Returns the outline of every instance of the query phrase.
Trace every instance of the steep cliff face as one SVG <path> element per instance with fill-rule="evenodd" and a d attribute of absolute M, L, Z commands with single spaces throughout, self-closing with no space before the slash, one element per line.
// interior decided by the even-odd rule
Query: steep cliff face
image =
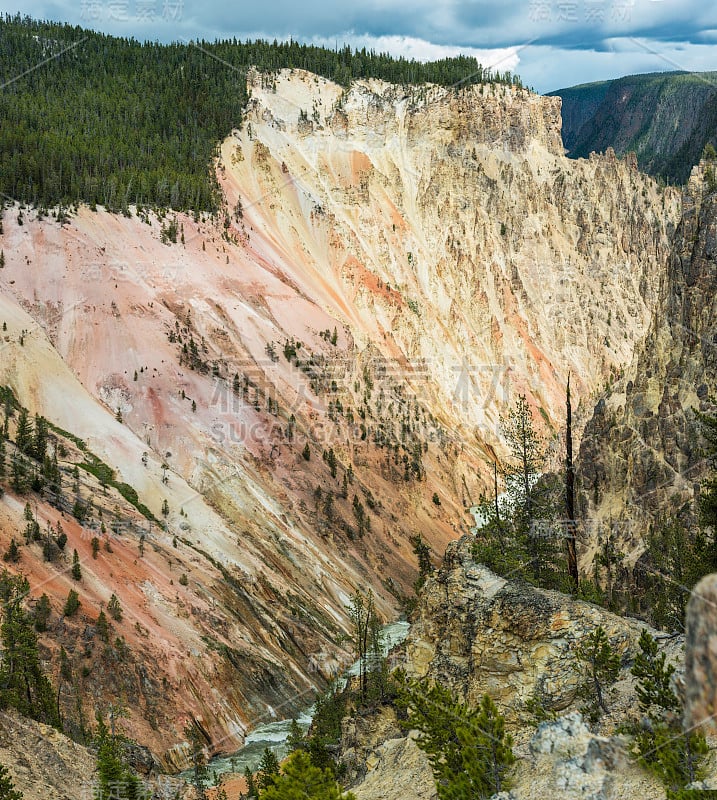
<path fill-rule="evenodd" d="M 661 194 L 653 182 L 612 155 L 576 162 L 561 157 L 559 102 L 506 87 L 472 87 L 460 92 L 438 88 L 404 89 L 376 82 L 357 81 L 349 92 L 298 70 L 273 82 L 256 77 L 245 128 L 222 146 L 229 205 L 240 199 L 250 246 L 256 235 L 270 234 L 279 258 L 303 263 L 298 278 L 352 326 L 359 344 L 371 339 L 385 352 L 428 365 L 438 401 L 494 443 L 499 410 L 520 391 L 553 422 L 561 401 L 567 371 L 572 370 L 583 398 L 624 365 L 649 324 L 672 223 L 678 216 L 679 197 L 672 190 Z"/>
<path fill-rule="evenodd" d="M 696 167 L 685 193 L 683 217 L 677 230 L 659 305 L 646 338 L 622 379 L 614 383 L 595 409 L 594 417 L 586 428 L 580 451 L 579 468 L 587 516 L 595 529 L 610 518 L 621 518 L 624 543 L 634 558 L 643 548 L 641 536 L 650 522 L 666 515 L 689 514 L 689 504 L 707 468 L 695 412 L 713 411 L 717 360 L 714 336 L 717 313 L 715 290 L 717 283 L 717 199 L 705 183 L 706 162 Z"/>
<path fill-rule="evenodd" d="M 408 536 L 420 531 L 438 553 L 463 530 L 464 507 L 482 488 L 489 448 L 503 450 L 497 435 L 498 414 L 523 391 L 548 429 L 558 425 L 565 379 L 571 369 L 576 396 L 586 400 L 627 363 L 651 321 L 679 197 L 610 155 L 576 163 L 561 156 L 559 102 L 505 87 L 475 86 L 462 91 L 395 87 L 375 81 L 357 81 L 349 92 L 305 72 L 254 77 L 246 123 L 222 144 L 216 170 L 228 202 L 223 220 L 172 214 L 163 220 L 136 208 L 128 218 L 80 207 L 66 225 L 16 206 L 3 214 L 0 317 L 5 324 L 0 384 L 11 386 L 21 404 L 77 437 L 135 491 L 159 524 L 149 524 L 118 490 L 87 477 L 76 490 L 94 509 L 82 525 L 33 495 L 39 523 L 62 524 L 83 559 L 82 608 L 76 625 L 58 616 L 70 586 L 67 560 L 56 569 L 44 564 L 38 544 L 24 548 L 21 566 L 31 579 L 33 598 L 47 591 L 55 617 L 46 642 L 48 664 L 56 670 L 59 641 L 70 647 L 80 672 L 85 638 L 92 639 L 99 610 L 115 591 L 126 617 L 116 628 L 128 648 L 97 662 L 85 714 L 117 697 L 129 708 L 128 730 L 172 767 L 186 765 L 182 728 L 190 717 L 202 723 L 210 750 L 232 750 L 255 723 L 297 711 L 350 654 L 335 644 L 347 628 L 346 604 L 354 588 L 374 587 L 382 615 L 393 615 L 416 575 Z M 25 498 L 8 491 L 3 499 L 1 548 L 22 529 Z M 100 510 L 123 521 L 111 553 L 92 559 L 89 540 L 100 530 Z M 63 438 L 69 454 L 61 463 L 66 487 L 83 452 Z"/>

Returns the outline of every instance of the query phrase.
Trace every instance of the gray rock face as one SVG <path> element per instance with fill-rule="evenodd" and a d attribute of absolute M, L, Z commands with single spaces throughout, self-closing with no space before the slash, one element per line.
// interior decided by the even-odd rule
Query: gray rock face
<path fill-rule="evenodd" d="M 713 574 L 702 579 L 694 589 L 688 605 L 686 622 L 685 687 L 686 702 L 685 715 L 685 724 L 688 728 L 700 727 L 708 734 L 717 735 L 717 575 Z"/>
<path fill-rule="evenodd" d="M 419 748 L 413 736 L 408 736 L 398 727 L 394 712 L 390 709 L 383 709 L 378 714 L 346 719 L 343 725 L 341 747 L 341 764 L 345 768 L 347 780 L 358 800 L 435 800 L 437 796 L 431 768 L 426 756 Z"/>
<path fill-rule="evenodd" d="M 473 561 L 471 536 L 449 544 L 441 570 L 426 582 L 406 644 L 406 672 L 438 680 L 475 705 L 487 691 L 504 713 L 514 738 L 515 763 L 509 775 L 510 786 L 491 800 L 665 800 L 665 791 L 658 778 L 640 767 L 629 751 L 627 739 L 614 735 L 618 723 L 639 719 L 634 682 L 629 672 L 643 625 L 563 595 L 504 580 Z M 411 736 L 404 736 L 391 709 L 345 721 L 341 749 L 352 792 L 361 800 L 436 800 L 430 764 Z M 602 718 L 598 734 L 590 729 L 579 713 L 571 709 L 578 680 L 574 655 L 574 646 L 600 624 L 623 657 L 623 670 L 617 683 L 608 691 L 609 714 Z M 681 640 L 677 637 L 661 638 L 660 649 L 677 668 L 676 676 L 681 684 Z M 535 731 L 534 712 L 526 707 L 526 701 L 538 697 L 546 710 L 563 711 L 563 716 L 541 723 Z M 713 647 L 712 641 L 695 629 L 695 634 Z M 713 587 L 717 608 L 717 575 Z"/>
<path fill-rule="evenodd" d="M 541 724 L 529 744 L 529 757 L 519 761 L 514 772 L 512 790 L 505 800 L 536 800 L 550 797 L 556 800 L 616 800 L 620 798 L 639 798 L 645 800 L 664 797 L 664 791 L 655 780 L 629 761 L 620 738 L 593 735 L 579 713 L 571 713 L 559 719 Z"/>
<path fill-rule="evenodd" d="M 556 720 L 542 723 L 528 744 L 515 749 L 518 759 L 510 776 L 511 788 L 493 796 L 492 800 L 569 800 L 664 800 L 664 790 L 656 779 L 646 773 L 630 760 L 620 738 L 597 736 L 591 732 L 579 713 L 572 713 Z M 359 800 L 434 800 L 437 796 L 430 767 L 426 758 L 410 736 L 390 739 L 369 747 L 366 768 L 362 778 L 350 788 Z M 383 722 L 371 723 L 375 734 L 383 727 Z"/>

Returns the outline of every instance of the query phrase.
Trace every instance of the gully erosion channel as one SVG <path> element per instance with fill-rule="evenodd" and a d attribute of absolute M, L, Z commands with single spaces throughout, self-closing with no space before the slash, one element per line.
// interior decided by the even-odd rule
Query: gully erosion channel
<path fill-rule="evenodd" d="M 214 758 L 209 763 L 209 783 L 226 773 L 243 773 L 247 766 L 253 771 L 257 770 L 264 751 L 267 747 L 275 753 L 280 760 L 289 753 L 286 742 L 291 726 L 292 719 L 282 719 L 258 726 L 247 735 L 244 746 L 233 754 Z M 382 639 L 384 655 L 397 645 L 403 642 L 408 633 L 409 624 L 403 620 L 382 626 Z M 299 714 L 296 719 L 302 730 L 307 731 L 311 723 L 314 709 L 313 705 Z M 359 663 L 357 660 L 346 672 L 342 680 L 359 673 Z M 192 770 L 187 770 L 180 776 L 188 780 L 192 779 Z"/>

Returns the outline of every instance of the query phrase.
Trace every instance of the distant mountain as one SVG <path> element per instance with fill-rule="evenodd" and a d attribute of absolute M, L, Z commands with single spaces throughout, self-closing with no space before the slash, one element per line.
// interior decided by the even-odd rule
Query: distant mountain
<path fill-rule="evenodd" d="M 549 94 L 561 97 L 563 102 L 563 141 L 570 157 L 587 157 L 591 151 L 601 152 L 612 146 L 619 155 L 632 150 L 636 152 L 640 169 L 673 182 L 685 183 L 693 165 L 698 161 L 705 144 L 717 140 L 717 72 L 694 73 L 671 72 L 629 76 L 615 80 L 581 85 L 559 90 Z"/>

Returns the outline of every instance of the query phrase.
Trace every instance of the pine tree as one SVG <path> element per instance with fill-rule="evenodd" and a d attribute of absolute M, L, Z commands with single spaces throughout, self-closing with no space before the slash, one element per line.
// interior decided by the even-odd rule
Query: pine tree
<path fill-rule="evenodd" d="M 23 800 L 23 794 L 19 791 L 15 789 L 14 784 L 9 774 L 7 769 L 4 765 L 0 765 L 0 800 Z"/>
<path fill-rule="evenodd" d="M 246 794 L 247 798 L 258 798 L 259 793 L 254 776 L 254 775 L 247 764 L 244 771 L 244 776 L 247 789 Z"/>
<path fill-rule="evenodd" d="M 43 463 L 45 459 L 47 451 L 48 435 L 48 424 L 44 417 L 36 413 L 35 418 L 34 431 L 31 448 L 31 454 L 38 462 Z"/>
<path fill-rule="evenodd" d="M 66 600 L 63 610 L 63 615 L 66 617 L 71 617 L 75 615 L 81 604 L 78 593 L 73 589 L 71 589 Z"/>
<path fill-rule="evenodd" d="M 671 678 L 675 671 L 675 667 L 670 664 L 666 664 L 666 657 L 664 653 L 658 655 L 657 641 L 649 634 L 647 630 L 643 630 L 639 640 L 640 653 L 636 657 L 631 672 L 638 680 L 636 691 L 641 710 L 649 712 L 655 707 L 662 710 L 676 710 L 679 706 L 679 700 L 672 688 Z"/>
<path fill-rule="evenodd" d="M 381 626 L 377 614 L 372 590 L 370 588 L 365 596 L 358 589 L 352 598 L 348 611 L 352 626 L 352 637 L 354 645 L 356 658 L 359 664 L 360 698 L 364 704 L 368 699 L 369 681 L 371 673 L 376 671 L 376 667 L 380 665 L 382 651 L 381 632 Z"/>
<path fill-rule="evenodd" d="M 29 584 L 23 576 L 12 576 L 6 570 L 0 576 L 0 598 L 3 602 L 3 621 L 0 633 L 2 642 L 3 658 L 0 664 L 0 706 L 15 708 L 25 715 L 55 726 L 60 723 L 51 683 L 44 673 L 40 661 L 36 634 L 31 616 L 25 611 L 22 604 L 29 591 Z"/>
<path fill-rule="evenodd" d="M 351 793 L 343 794 L 333 774 L 330 769 L 320 769 L 313 764 L 309 756 L 304 752 L 299 750 L 293 753 L 287 761 L 280 774 L 273 776 L 271 783 L 261 791 L 261 800 L 320 800 L 355 800 L 355 796 Z"/>
<path fill-rule="evenodd" d="M 24 494 L 27 490 L 27 467 L 24 459 L 16 451 L 12 455 L 11 470 L 12 474 L 11 483 L 13 490 L 19 494 Z"/>
<path fill-rule="evenodd" d="M 432 574 L 434 569 L 430 554 L 430 548 L 422 538 L 421 533 L 409 537 L 409 542 L 412 546 L 413 552 L 418 558 L 419 576 L 414 584 L 414 588 L 417 594 L 423 586 L 428 576 Z"/>
<path fill-rule="evenodd" d="M 544 456 L 544 445 L 534 428 L 530 408 L 524 395 L 520 395 L 515 407 L 509 411 L 508 416 L 501 420 L 501 429 L 511 454 L 512 460 L 504 469 L 507 490 L 514 512 L 514 525 L 519 535 L 527 538 L 528 549 L 534 578 L 538 581 L 540 574 L 540 568 L 538 544 L 531 527 L 537 517 L 537 509 L 535 485 L 538 474 L 542 471 Z"/>
<path fill-rule="evenodd" d="M 60 521 L 58 519 L 57 526 L 57 535 L 56 542 L 59 549 L 63 552 L 67 541 L 67 536 L 62 528 Z"/>
<path fill-rule="evenodd" d="M 27 410 L 22 408 L 19 414 L 17 426 L 15 443 L 19 451 L 24 454 L 30 451 L 32 443 L 33 432 L 32 428 L 32 424 L 29 418 Z"/>
<path fill-rule="evenodd" d="M 109 634 L 110 630 L 108 621 L 104 611 L 100 611 L 95 625 L 98 636 L 105 642 L 109 642 Z"/>
<path fill-rule="evenodd" d="M 576 647 L 575 654 L 584 681 L 579 692 L 588 701 L 583 711 L 592 721 L 596 721 L 601 712 L 606 713 L 608 710 L 604 696 L 606 687 L 617 679 L 620 667 L 620 656 L 613 649 L 603 626 L 599 626 Z"/>
<path fill-rule="evenodd" d="M 329 466 L 332 478 L 336 478 L 337 472 L 337 459 L 333 448 L 330 448 L 327 454 L 326 460 Z"/>
<path fill-rule="evenodd" d="M 311 457 L 311 452 L 310 447 L 308 442 L 307 441 L 302 451 L 302 455 L 304 459 L 304 460 L 309 461 Z"/>
<path fill-rule="evenodd" d="M 34 611 L 34 627 L 37 632 L 43 632 L 47 630 L 47 625 L 51 615 L 51 606 L 47 594 L 43 593 L 36 603 Z"/>
<path fill-rule="evenodd" d="M 98 713 L 97 718 L 98 726 L 95 738 L 95 743 L 97 750 L 96 760 L 97 774 L 97 783 L 94 796 L 97 800 L 105 800 L 109 798 L 116 800 L 140 800 L 144 795 L 141 781 L 134 772 L 126 763 L 124 753 L 124 746 L 125 738 L 109 731 L 103 717 Z"/>
<path fill-rule="evenodd" d="M 467 723 L 458 723 L 456 730 L 456 737 L 461 748 L 462 771 L 452 777 L 447 795 L 452 800 L 471 800 L 475 797 L 491 797 L 507 788 L 509 784 L 507 773 L 514 760 L 511 737 L 505 733 L 504 720 L 489 696 L 483 695 L 478 715 L 470 717 Z"/>
<path fill-rule="evenodd" d="M 514 760 L 511 737 L 505 732 L 504 721 L 490 697 L 485 694 L 478 709 L 471 708 L 438 683 L 430 684 L 419 681 L 405 681 L 401 690 L 399 704 L 408 711 L 408 718 L 402 725 L 419 731 L 418 745 L 427 755 L 433 771 L 438 795 L 441 800 L 474 800 L 491 797 L 496 793 L 510 789 L 508 771 Z"/>
<path fill-rule="evenodd" d="M 199 727 L 196 723 L 188 723 L 184 730 L 184 732 L 190 747 L 190 756 L 192 764 L 192 784 L 195 789 L 197 800 L 205 800 L 206 795 L 204 790 L 204 786 L 208 773 L 202 738 Z"/>
<path fill-rule="evenodd" d="M 71 573 L 73 580 L 78 581 L 82 580 L 82 572 L 78 552 L 75 548 L 73 551 L 73 559 Z"/>
<path fill-rule="evenodd" d="M 672 677 L 676 669 L 666 662 L 665 654 L 658 654 L 657 641 L 644 629 L 639 640 L 640 652 L 637 656 L 631 671 L 638 679 L 636 690 L 640 707 L 650 717 L 650 726 L 640 726 L 635 735 L 635 747 L 640 763 L 659 777 L 668 791 L 668 797 L 679 796 L 679 791 L 686 785 L 704 776 L 703 759 L 708 750 L 704 735 L 700 730 L 684 731 L 681 722 L 683 711 L 680 701 L 672 687 Z"/>
<path fill-rule="evenodd" d="M 107 608 L 110 615 L 115 621 L 120 622 L 123 616 L 120 602 L 115 593 L 112 593 L 107 605 Z"/>
<path fill-rule="evenodd" d="M 14 538 L 12 538 L 9 546 L 3 557 L 4 561 L 12 563 L 17 563 L 20 558 L 20 552 L 17 544 Z"/>
<path fill-rule="evenodd" d="M 635 743 L 639 763 L 644 767 L 658 776 L 667 790 L 669 798 L 695 798 L 703 795 L 679 794 L 688 784 L 705 777 L 703 761 L 709 750 L 703 733 L 699 731 L 683 732 L 680 726 L 661 720 L 653 721 L 650 729 L 638 731 L 635 738 Z"/>
<path fill-rule="evenodd" d="M 261 793 L 263 799 L 265 790 L 274 783 L 275 777 L 279 775 L 279 764 L 277 755 L 267 747 L 264 750 L 258 771 L 259 775 L 258 782 L 258 786 Z"/>
<path fill-rule="evenodd" d="M 297 750 L 305 748 L 306 740 L 305 734 L 294 717 L 291 721 L 291 727 L 286 741 L 290 754 Z"/>

